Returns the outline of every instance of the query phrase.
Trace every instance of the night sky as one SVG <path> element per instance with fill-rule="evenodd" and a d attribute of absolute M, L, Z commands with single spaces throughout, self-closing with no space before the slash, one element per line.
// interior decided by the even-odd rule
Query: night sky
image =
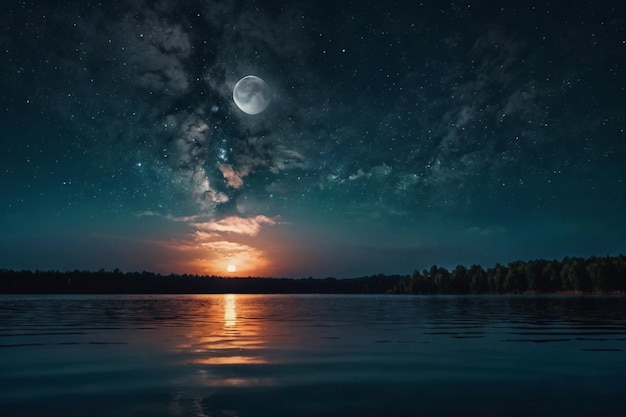
<path fill-rule="evenodd" d="M 479 264 L 486 267 L 518 260 L 626 253 L 626 3 L 619 1 L 546 2 L 542 1 L 239 1 L 233 0 L 25 1 L 5 0 L 0 13 L 0 188 L 0 267 L 13 269 L 108 270 L 293 277 L 351 277 L 381 273 L 408 273 L 430 267 Z M 243 113 L 233 102 L 234 84 L 247 74 L 261 77 L 271 88 L 272 102 L 257 116 Z"/>

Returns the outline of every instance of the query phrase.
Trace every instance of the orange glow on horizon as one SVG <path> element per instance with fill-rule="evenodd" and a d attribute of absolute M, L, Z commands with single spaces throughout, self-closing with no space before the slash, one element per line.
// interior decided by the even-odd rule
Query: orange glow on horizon
<path fill-rule="evenodd" d="M 200 275 L 205 275 L 233 277 L 242 276 L 262 276 L 263 271 L 268 262 L 264 260 L 251 260 L 240 258 L 235 259 L 223 260 L 199 259 L 195 259 L 191 261 L 186 269 L 197 271 L 196 273 Z"/>
<path fill-rule="evenodd" d="M 209 239 L 204 237 L 200 238 L 194 234 L 185 239 L 155 242 L 161 246 L 167 248 L 168 253 L 164 253 L 159 260 L 158 271 L 162 273 L 190 274 L 204 276 L 235 277 L 284 277 L 283 268 L 294 269 L 294 263 L 299 263 L 304 257 L 302 253 L 293 253 L 294 247 L 289 244 L 284 244 L 272 239 L 260 239 L 244 237 L 218 239 L 214 236 Z"/>
<path fill-rule="evenodd" d="M 169 239 L 156 239 L 148 242 L 155 246 L 152 262 L 155 272 L 171 274 L 188 274 L 204 276 L 249 277 L 283 277 L 291 271 L 301 269 L 300 261 L 308 258 L 308 252 L 304 253 L 294 239 L 283 240 L 284 236 L 264 230 L 264 226 L 272 226 L 282 224 L 277 218 L 270 218 L 261 215 L 249 217 L 234 215 L 220 219 L 214 218 L 207 213 L 184 217 L 175 217 L 150 213 L 145 216 L 158 216 L 184 225 L 188 232 Z"/>
<path fill-rule="evenodd" d="M 168 269 L 176 272 L 201 275 L 230 277 L 267 276 L 270 263 L 264 252 L 253 246 L 238 242 L 224 241 L 212 241 L 198 244 L 179 244 L 170 246 L 175 252 L 176 256 Z"/>

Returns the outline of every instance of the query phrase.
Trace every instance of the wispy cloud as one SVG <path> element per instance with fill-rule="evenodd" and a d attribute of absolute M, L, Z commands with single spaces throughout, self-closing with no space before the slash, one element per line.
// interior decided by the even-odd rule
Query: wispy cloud
<path fill-rule="evenodd" d="M 232 234 L 237 234 L 251 236 L 256 236 L 260 231 L 263 225 L 275 225 L 278 223 L 276 220 L 263 215 L 259 215 L 252 217 L 243 217 L 235 215 L 229 216 L 218 220 L 211 218 L 205 214 L 186 216 L 174 216 L 170 214 L 163 214 L 153 211 L 148 210 L 135 214 L 139 217 L 158 217 L 166 219 L 170 221 L 186 223 L 196 230 L 196 235 L 204 238 L 221 236 L 223 233 Z"/>
<path fill-rule="evenodd" d="M 273 225 L 276 224 L 276 221 L 268 217 L 261 215 L 257 215 L 257 216 L 249 218 L 234 216 L 227 217 L 217 221 L 209 221 L 201 223 L 193 223 L 192 226 L 198 230 L 206 232 L 215 232 L 246 235 L 251 236 L 256 236 L 260 231 L 263 224 Z"/>
<path fill-rule="evenodd" d="M 230 264 L 237 268 L 237 274 L 258 276 L 264 274 L 269 264 L 265 252 L 246 240 L 258 235 L 264 225 L 272 225 L 277 224 L 276 220 L 260 215 L 249 218 L 231 216 L 218 220 L 209 220 L 197 222 L 202 216 L 177 217 L 169 215 L 161 215 L 155 212 L 147 211 L 139 215 L 146 216 L 156 216 L 174 222 L 186 223 L 192 230 L 186 234 L 177 238 L 155 241 L 154 243 L 171 251 L 169 268 L 173 270 L 190 271 L 201 274 L 218 275 L 225 275 Z"/>
<path fill-rule="evenodd" d="M 386 164 L 385 162 L 366 171 L 362 169 L 358 169 L 355 173 L 351 174 L 344 178 L 339 175 L 335 174 L 330 174 L 326 177 L 327 181 L 333 183 L 346 184 L 346 183 L 362 179 L 368 179 L 379 180 L 384 178 L 390 175 L 393 171 L 392 167 Z"/>
<path fill-rule="evenodd" d="M 202 214 L 187 216 L 174 216 L 170 214 L 163 214 L 155 211 L 149 210 L 139 212 L 135 214 L 139 217 L 158 217 L 166 219 L 171 221 L 188 223 L 196 221 L 200 219 L 205 219 L 208 217 L 206 214 Z"/>
<path fill-rule="evenodd" d="M 194 271 L 203 274 L 214 274 L 221 275 L 226 273 L 228 265 L 235 265 L 238 273 L 246 275 L 261 275 L 269 263 L 265 256 L 265 252 L 246 241 L 258 235 L 264 226 L 278 224 L 277 220 L 261 215 L 250 217 L 242 217 L 234 215 L 219 219 L 206 214 L 187 216 L 174 216 L 170 214 L 163 214 L 153 211 L 145 211 L 136 214 L 140 217 L 157 217 L 171 222 L 184 223 L 188 228 L 183 236 L 152 242 L 172 251 L 174 261 L 172 267 L 177 270 Z"/>
<path fill-rule="evenodd" d="M 171 24 L 162 19 L 153 11 L 148 11 L 142 19 L 137 19 L 136 14 L 130 13 L 118 24 L 118 40 L 128 53 L 129 66 L 134 72 L 133 77 L 136 85 L 149 91 L 162 93 L 172 96 L 178 96 L 186 93 L 189 88 L 189 82 L 183 61 L 188 58 L 191 52 L 191 44 L 189 37 L 180 24 Z"/>
<path fill-rule="evenodd" d="M 472 226 L 464 230 L 466 234 L 482 237 L 491 237 L 495 235 L 499 235 L 504 233 L 507 231 L 504 227 L 497 225 L 490 225 L 486 226 Z"/>

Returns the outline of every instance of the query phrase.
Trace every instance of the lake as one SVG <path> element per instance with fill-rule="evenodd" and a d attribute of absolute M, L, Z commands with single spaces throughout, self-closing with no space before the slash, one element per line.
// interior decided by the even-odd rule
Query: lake
<path fill-rule="evenodd" d="M 442 296 L 228 295 L 174 296 L 0 296 L 0 415 L 7 416 L 207 416 L 211 417 L 296 416 L 621 416 L 626 415 L 626 298 L 621 296 Z"/>

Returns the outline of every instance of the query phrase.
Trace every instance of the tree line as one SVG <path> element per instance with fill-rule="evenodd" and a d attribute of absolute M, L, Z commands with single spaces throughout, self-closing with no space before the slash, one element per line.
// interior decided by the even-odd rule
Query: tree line
<path fill-rule="evenodd" d="M 308 278 L 304 279 L 244 277 L 225 278 L 217 276 L 209 276 L 182 274 L 163 275 L 144 271 L 123 273 L 117 269 L 113 271 L 72 271 L 68 272 L 52 271 L 16 271 L 0 268 L 0 293 L 11 294 L 193 294 L 238 293 L 264 294 L 281 293 L 375 294 L 388 293 L 400 280 L 408 277 L 401 275 L 384 275 L 380 274 L 366 277 L 350 279 L 337 279 L 332 277 L 323 279 Z"/>
<path fill-rule="evenodd" d="M 346 294 L 489 294 L 524 293 L 626 293 L 626 255 L 610 257 L 567 257 L 561 260 L 537 260 L 512 262 L 506 265 L 497 264 L 486 270 L 476 264 L 469 267 L 459 265 L 451 271 L 436 265 L 421 272 L 416 271 L 411 275 L 386 275 L 380 274 L 358 278 L 344 279 L 329 278 L 321 279 L 264 278 L 250 277 L 229 278 L 182 274 L 161 275 L 149 272 L 93 271 L 17 271 L 0 268 L 0 293 L 11 294 L 198 294 L 225 293 L 323 293 Z"/>
<path fill-rule="evenodd" d="M 434 294 L 539 293 L 620 293 L 626 292 L 626 255 L 582 258 L 578 257 L 566 257 L 561 260 L 536 260 L 511 262 L 507 265 L 498 264 L 486 270 L 476 264 L 468 268 L 460 264 L 451 271 L 435 265 L 428 270 L 416 271 L 409 277 L 401 280 L 392 289 L 392 293 L 409 294 Z"/>

